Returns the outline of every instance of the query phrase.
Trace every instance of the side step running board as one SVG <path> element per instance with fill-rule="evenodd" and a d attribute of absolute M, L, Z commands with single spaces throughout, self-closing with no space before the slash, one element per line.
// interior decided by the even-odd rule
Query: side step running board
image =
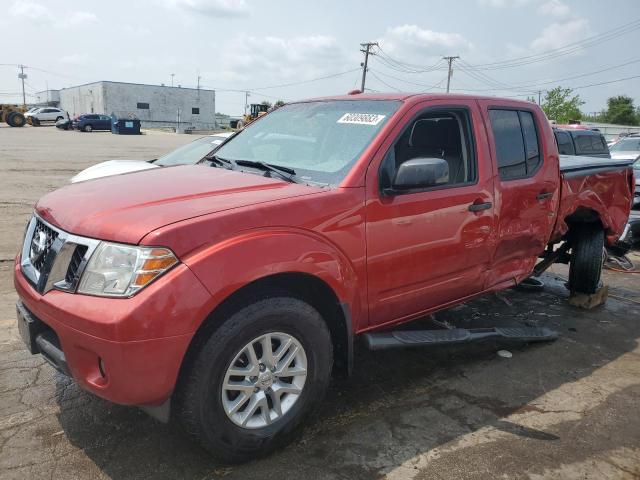
<path fill-rule="evenodd" d="M 372 350 L 425 346 L 448 345 L 471 342 L 492 338 L 499 338 L 507 340 L 528 342 L 552 341 L 558 339 L 558 333 L 546 327 L 495 327 L 490 328 L 464 329 L 460 328 L 436 330 L 396 331 L 378 333 L 365 333 L 363 336 L 368 348 Z"/>

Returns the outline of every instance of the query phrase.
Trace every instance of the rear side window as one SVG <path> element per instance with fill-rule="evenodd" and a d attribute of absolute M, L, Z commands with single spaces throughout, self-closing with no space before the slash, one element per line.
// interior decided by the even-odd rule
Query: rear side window
<path fill-rule="evenodd" d="M 577 135 L 575 139 L 577 149 L 578 153 L 593 153 L 592 136 L 590 135 Z"/>
<path fill-rule="evenodd" d="M 569 134 L 565 132 L 560 131 L 556 131 L 555 135 L 558 146 L 559 153 L 563 155 L 575 155 L 575 151 L 572 140 Z"/>
<path fill-rule="evenodd" d="M 594 150 L 600 153 L 608 154 L 609 150 L 605 139 L 603 135 L 596 135 L 598 136 L 594 136 L 593 141 Z"/>
<path fill-rule="evenodd" d="M 507 180 L 532 176 L 542 162 L 542 158 L 539 146 L 538 137 L 532 113 L 526 111 L 491 109 L 489 112 L 495 144 L 499 173 L 501 180 Z"/>

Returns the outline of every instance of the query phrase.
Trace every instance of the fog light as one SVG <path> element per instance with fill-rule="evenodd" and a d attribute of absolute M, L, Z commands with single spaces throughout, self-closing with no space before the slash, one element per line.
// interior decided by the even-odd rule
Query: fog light
<path fill-rule="evenodd" d="M 100 356 L 98 359 L 98 365 L 100 373 L 103 378 L 106 378 L 106 371 L 104 365 L 103 359 Z"/>

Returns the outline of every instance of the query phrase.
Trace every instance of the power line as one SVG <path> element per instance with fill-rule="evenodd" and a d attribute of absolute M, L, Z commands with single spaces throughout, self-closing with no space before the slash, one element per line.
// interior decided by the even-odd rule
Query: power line
<path fill-rule="evenodd" d="M 371 75 L 377 80 L 381 83 L 387 87 L 392 89 L 398 92 L 402 91 L 402 90 L 398 88 L 393 86 L 379 78 L 374 72 L 370 70 Z"/>
<path fill-rule="evenodd" d="M 434 88 L 438 85 L 442 84 L 446 78 L 446 77 L 442 79 L 438 82 L 436 84 L 432 85 L 410 81 L 399 77 L 394 76 L 384 72 L 378 71 L 380 70 L 375 70 L 378 75 L 382 75 L 405 83 L 417 86 L 425 87 L 430 88 Z"/>
<path fill-rule="evenodd" d="M 476 91 L 480 92 L 485 91 L 493 91 L 498 89 L 509 90 L 523 91 L 531 89 L 534 94 L 540 87 L 555 84 L 569 80 L 572 80 L 611 71 L 612 70 L 640 62 L 640 58 L 632 60 L 602 68 L 597 70 L 580 74 L 547 81 L 534 81 L 534 83 L 526 84 L 521 84 L 511 85 L 503 84 L 504 86 L 499 88 L 495 87 L 486 89 L 467 89 L 467 91 Z M 473 78 L 475 78 L 468 72 L 464 72 Z"/>
<path fill-rule="evenodd" d="M 640 28 L 640 18 L 621 26 L 587 38 L 553 49 L 538 54 L 534 54 L 502 61 L 473 65 L 476 69 L 492 70 L 522 66 L 545 61 L 553 59 L 573 53 L 583 48 L 600 44 L 614 39 L 632 32 Z"/>
<path fill-rule="evenodd" d="M 278 88 L 286 87 L 304 84 L 326 79 L 337 77 L 360 70 L 360 68 L 356 68 L 345 71 L 336 73 L 314 78 L 305 80 L 288 83 L 273 85 L 262 87 L 254 87 L 250 90 L 264 90 Z"/>

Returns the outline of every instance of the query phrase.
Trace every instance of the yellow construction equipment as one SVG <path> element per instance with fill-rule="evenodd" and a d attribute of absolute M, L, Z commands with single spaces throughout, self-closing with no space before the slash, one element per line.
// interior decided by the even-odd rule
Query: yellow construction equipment
<path fill-rule="evenodd" d="M 24 108 L 14 104 L 0 104 L 0 122 L 6 122 L 9 126 L 14 127 L 23 127 L 26 123 L 26 119 L 24 115 L 25 110 Z"/>
<path fill-rule="evenodd" d="M 259 117 L 264 115 L 269 111 L 270 106 L 265 104 L 251 104 L 249 113 L 243 116 L 243 118 L 237 121 L 236 128 L 240 129 L 247 125 Z"/>

